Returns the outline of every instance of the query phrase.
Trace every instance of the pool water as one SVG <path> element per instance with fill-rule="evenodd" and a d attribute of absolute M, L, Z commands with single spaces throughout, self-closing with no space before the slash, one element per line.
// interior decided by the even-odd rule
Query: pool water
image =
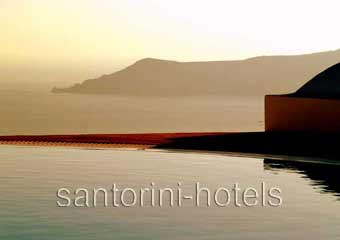
<path fill-rule="evenodd" d="M 0 146 L 0 239 L 167 239 L 340 239 L 340 196 L 340 185 L 339 166 L 326 164 L 282 161 L 277 160 L 227 156 L 221 154 L 154 151 L 118 150 L 34 147 Z M 119 206 L 113 207 L 111 190 L 114 183 L 120 189 L 134 189 L 137 193 L 136 205 L 128 207 L 123 205 L 121 199 L 117 198 Z M 240 207 L 235 202 L 233 189 L 236 183 L 242 191 L 249 187 L 258 192 L 258 198 L 250 198 L 251 207 L 244 204 L 239 195 Z M 108 189 L 108 205 L 104 206 L 104 194 L 99 194 L 97 205 L 93 205 L 93 189 Z M 208 200 L 207 195 L 204 191 L 199 195 L 200 203 L 198 207 L 195 198 L 197 184 L 211 191 L 211 205 L 207 206 Z M 80 188 L 88 190 L 89 207 L 86 207 L 84 198 L 79 198 L 80 208 L 74 205 L 75 198 L 84 195 L 73 192 Z M 174 206 L 170 206 L 171 200 L 169 191 L 163 195 L 163 205 L 159 206 L 159 196 L 156 190 L 166 188 L 174 190 Z M 139 189 L 155 189 L 155 203 L 153 207 L 150 192 L 144 194 L 143 207 L 139 203 Z M 220 193 L 217 201 L 227 203 L 227 189 L 230 193 L 230 203 L 225 206 L 217 206 L 213 195 L 221 186 L 225 191 Z M 267 191 L 272 188 L 279 189 L 281 202 L 269 196 Z M 69 189 L 71 193 L 62 192 L 62 196 L 67 196 L 71 201 L 69 206 L 59 207 L 70 203 L 56 194 L 59 189 Z M 125 193 L 126 206 L 133 203 L 133 192 Z M 179 200 L 178 195 L 179 188 L 182 195 L 189 198 Z M 267 189 L 262 192 L 263 183 Z M 265 195 L 265 205 L 261 204 Z M 269 200 L 273 202 L 273 206 L 269 205 Z"/>

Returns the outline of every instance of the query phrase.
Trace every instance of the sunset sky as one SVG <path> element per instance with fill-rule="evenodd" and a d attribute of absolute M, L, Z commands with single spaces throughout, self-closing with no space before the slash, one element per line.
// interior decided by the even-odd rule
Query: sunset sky
<path fill-rule="evenodd" d="M 57 0 L 0 0 L 0 34 L 1 38 L 0 59 L 2 63 L 17 64 L 84 64 L 93 63 L 107 65 L 119 62 L 126 63 L 146 57 L 151 57 L 184 61 L 221 60 L 245 58 L 257 55 L 288 54 L 295 54 L 336 49 L 340 48 L 339 16 L 340 2 L 328 0 L 317 1 L 305 0 L 290 0 L 278 1 L 266 0 L 210 1 L 188 0 L 155 1 L 149 0 Z"/>

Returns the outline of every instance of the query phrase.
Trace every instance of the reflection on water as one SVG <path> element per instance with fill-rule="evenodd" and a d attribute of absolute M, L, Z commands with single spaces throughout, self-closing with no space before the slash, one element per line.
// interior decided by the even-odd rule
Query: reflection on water
<path fill-rule="evenodd" d="M 335 195 L 339 197 L 338 200 L 340 200 L 340 165 L 322 164 L 305 162 L 293 161 L 287 161 L 277 160 L 266 158 L 268 159 L 264 159 L 264 168 L 267 170 L 277 171 L 281 170 L 289 172 L 294 172 L 299 174 L 311 180 L 311 185 L 318 187 L 323 193 L 330 193 Z"/>
<path fill-rule="evenodd" d="M 294 167 L 299 170 L 277 170 L 280 164 L 265 160 L 241 157 L 232 157 L 219 154 L 115 150 L 90 150 L 66 148 L 44 148 L 0 146 L 0 239 L 12 240 L 33 239 L 71 239 L 75 240 L 110 239 L 260 239 L 340 239 L 340 229 L 338 225 L 340 218 L 340 203 L 334 195 L 337 188 L 334 168 L 328 170 L 320 165 L 314 165 L 316 170 L 309 166 Z M 183 192 L 192 194 L 194 184 L 199 181 L 202 186 L 212 189 L 219 187 L 231 188 L 236 181 L 241 188 L 250 187 L 261 190 L 261 183 L 265 182 L 267 187 L 275 186 L 281 188 L 283 202 L 281 207 L 258 206 L 254 207 L 238 207 L 231 205 L 224 207 L 210 206 L 212 207 L 196 207 L 183 201 L 183 207 L 133 207 L 129 208 L 119 207 L 78 208 L 74 207 L 60 208 L 56 205 L 56 192 L 58 188 L 65 187 L 72 189 L 80 187 L 91 189 L 95 187 L 111 187 L 113 182 L 122 187 L 130 187 L 136 189 L 147 186 L 153 181 L 157 186 L 176 188 L 178 181 L 182 183 Z M 320 195 L 320 185 L 325 190 Z"/>

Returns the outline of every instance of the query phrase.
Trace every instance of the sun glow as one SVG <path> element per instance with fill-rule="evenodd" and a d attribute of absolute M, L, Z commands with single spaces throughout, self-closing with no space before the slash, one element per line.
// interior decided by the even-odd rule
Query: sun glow
<path fill-rule="evenodd" d="M 337 25 L 339 21 L 338 10 L 340 6 L 339 1 L 295 1 L 291 0 L 279 1 L 262 0 L 252 1 L 196 1 L 182 1 L 178 0 L 166 1 L 134 0 L 114 1 L 105 0 L 101 1 L 89 0 L 60 1 L 38 0 L 27 1 L 11 0 L 3 0 L 0 4 L 0 33 L 2 41 L 0 47 L 1 62 L 63 63 L 68 64 L 86 62 L 106 63 L 146 57 L 152 57 L 187 61 L 236 59 L 266 54 L 294 54 L 334 49 L 339 48 L 340 36 Z"/>

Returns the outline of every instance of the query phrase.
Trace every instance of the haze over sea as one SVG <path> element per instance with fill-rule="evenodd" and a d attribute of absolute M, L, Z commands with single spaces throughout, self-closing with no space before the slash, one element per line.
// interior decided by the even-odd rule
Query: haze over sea
<path fill-rule="evenodd" d="M 0 85 L 0 135 L 29 134 L 61 134 L 84 133 L 103 133 L 172 132 L 205 131 L 254 131 L 263 129 L 263 96 L 246 97 L 232 96 L 219 97 L 207 96 L 177 97 L 141 97 L 105 95 L 59 94 L 49 92 L 54 85 L 38 83 L 2 83 Z"/>

